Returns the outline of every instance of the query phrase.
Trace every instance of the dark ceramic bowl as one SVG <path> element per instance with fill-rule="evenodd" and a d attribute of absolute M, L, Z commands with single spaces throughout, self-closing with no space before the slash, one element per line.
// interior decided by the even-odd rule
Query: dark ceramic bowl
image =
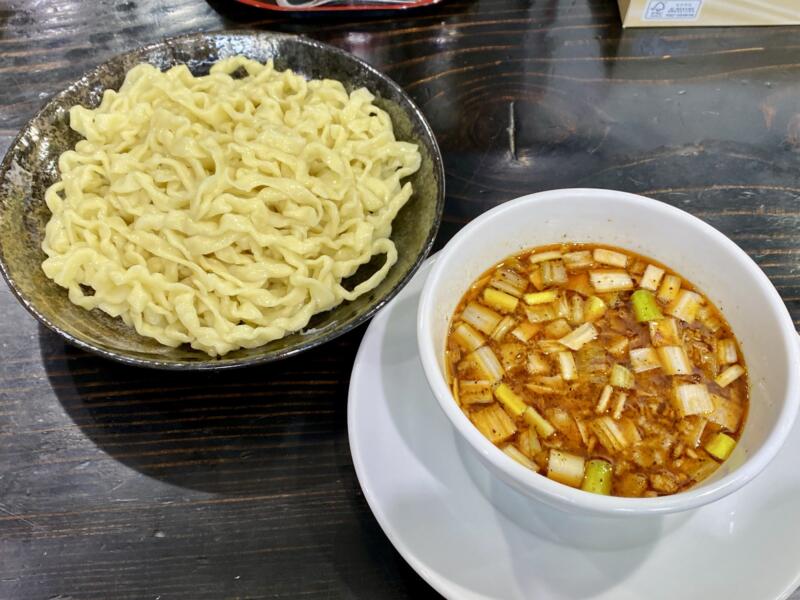
<path fill-rule="evenodd" d="M 366 321 L 407 283 L 431 248 L 442 215 L 444 200 L 444 174 L 442 160 L 434 135 L 419 109 L 398 85 L 361 60 L 337 48 L 298 36 L 262 32 L 202 33 L 165 40 L 116 57 L 88 73 L 57 95 L 22 129 L 0 166 L 0 270 L 17 298 L 38 320 L 76 346 L 128 364 L 170 369 L 216 369 L 236 367 L 280 359 L 327 342 Z M 218 359 L 186 346 L 172 349 L 140 335 L 119 320 L 97 310 L 89 312 L 70 303 L 65 290 L 46 278 L 40 266 L 45 257 L 41 247 L 45 225 L 50 215 L 43 199 L 45 190 L 57 177 L 57 157 L 80 139 L 68 126 L 68 109 L 75 104 L 97 107 L 104 89 L 119 88 L 127 71 L 143 61 L 164 69 L 184 62 L 195 75 L 206 73 L 213 62 L 238 53 L 263 62 L 271 58 L 279 69 L 290 68 L 308 78 L 331 78 L 341 81 L 349 91 L 364 86 L 376 95 L 375 103 L 391 115 L 397 138 L 418 144 L 422 157 L 422 168 L 411 178 L 414 194 L 395 219 L 391 238 L 397 246 L 399 257 L 384 281 L 371 292 L 327 312 L 316 315 L 305 329 L 257 348 L 234 351 Z M 344 285 L 364 280 L 381 265 L 382 256 L 362 267 Z"/>

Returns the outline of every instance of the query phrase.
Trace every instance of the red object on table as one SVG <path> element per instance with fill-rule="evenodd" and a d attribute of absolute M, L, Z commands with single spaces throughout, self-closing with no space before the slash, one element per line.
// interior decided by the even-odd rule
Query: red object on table
<path fill-rule="evenodd" d="M 336 11 L 371 11 L 398 10 L 421 7 L 436 4 L 442 0 L 302 0 L 295 2 L 288 0 L 235 0 L 242 4 L 266 10 L 285 12 L 313 12 Z"/>

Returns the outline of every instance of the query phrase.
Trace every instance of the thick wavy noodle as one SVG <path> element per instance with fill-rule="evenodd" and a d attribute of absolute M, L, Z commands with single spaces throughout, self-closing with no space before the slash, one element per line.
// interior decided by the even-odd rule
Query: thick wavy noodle
<path fill-rule="evenodd" d="M 77 105 L 70 110 L 70 126 L 85 138 L 59 157 L 60 179 L 45 192 L 51 215 L 43 244 L 45 274 L 69 292 L 70 301 L 86 309 L 100 309 L 134 327 L 138 333 L 173 347 L 186 343 L 215 357 L 236 349 L 259 346 L 305 327 L 312 316 L 376 288 L 398 258 L 390 237 L 392 220 L 412 194 L 411 183 L 401 181 L 419 168 L 421 157 L 415 145 L 395 140 L 390 116 L 372 103 L 374 97 L 365 88 L 348 93 L 338 80 L 311 80 L 239 56 L 216 63 L 207 76 L 194 77 L 184 65 L 162 72 L 145 63 L 131 69 L 118 93 L 107 89 L 98 108 L 90 110 Z M 386 256 L 382 268 L 350 291 L 341 282 L 378 253 Z"/>

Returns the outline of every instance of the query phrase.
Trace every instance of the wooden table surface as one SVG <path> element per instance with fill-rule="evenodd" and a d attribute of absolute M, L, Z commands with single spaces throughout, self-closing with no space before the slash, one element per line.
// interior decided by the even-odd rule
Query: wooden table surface
<path fill-rule="evenodd" d="M 800 28 L 622 30 L 613 0 L 454 0 L 412 13 L 375 17 L 295 18 L 235 7 L 233 1 L 173 0 L 5 0 L 0 6 L 0 150 L 6 150 L 17 131 L 47 98 L 86 70 L 114 54 L 169 35 L 204 30 L 259 28 L 302 33 L 347 49 L 388 73 L 412 95 L 432 124 L 445 157 L 448 205 L 438 244 L 487 208 L 527 192 L 570 186 L 609 187 L 648 195 L 688 210 L 729 235 L 757 261 L 778 288 L 798 324 L 800 300 Z M 425 598 L 436 594 L 407 566 L 382 533 L 363 498 L 351 463 L 346 430 L 347 384 L 363 327 L 322 348 L 273 365 L 217 374 L 173 374 L 123 367 L 74 349 L 37 324 L 0 283 L 0 599 L 257 598 Z"/>

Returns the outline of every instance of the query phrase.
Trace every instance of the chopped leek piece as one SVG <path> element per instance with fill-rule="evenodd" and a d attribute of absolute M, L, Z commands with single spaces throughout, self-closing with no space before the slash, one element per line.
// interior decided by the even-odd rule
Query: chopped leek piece
<path fill-rule="evenodd" d="M 567 290 L 576 292 L 587 297 L 593 295 L 594 289 L 590 282 L 588 272 L 584 271 L 569 276 L 567 282 L 563 287 Z"/>
<path fill-rule="evenodd" d="M 634 292 L 631 296 L 632 305 L 635 317 L 638 322 L 647 322 L 662 319 L 663 315 L 652 292 L 648 290 L 641 289 Z"/>
<path fill-rule="evenodd" d="M 542 278 L 541 269 L 536 265 L 531 272 L 529 276 L 529 280 L 537 290 L 542 291 L 545 287 Z"/>
<path fill-rule="evenodd" d="M 554 376 L 541 376 L 537 377 L 531 382 L 525 384 L 525 388 L 537 394 L 554 395 L 565 395 L 567 391 L 564 380 L 559 374 Z"/>
<path fill-rule="evenodd" d="M 628 445 L 634 445 L 639 443 L 642 439 L 637 427 L 631 419 L 620 419 L 618 422 L 624 437 Z"/>
<path fill-rule="evenodd" d="M 699 460 L 693 467 L 686 470 L 687 474 L 691 477 L 693 481 L 698 482 L 703 480 L 710 476 L 719 466 L 717 462 L 712 459 L 706 460 Z"/>
<path fill-rule="evenodd" d="M 576 363 L 581 371 L 587 371 L 586 381 L 594 384 L 599 383 L 601 378 L 601 373 L 607 373 L 609 365 L 603 344 L 599 341 L 594 341 L 583 346 L 576 354 Z"/>
<path fill-rule="evenodd" d="M 500 341 L 517 325 L 517 321 L 509 316 L 505 316 L 501 321 L 496 328 L 492 333 L 490 337 L 496 341 Z"/>
<path fill-rule="evenodd" d="M 681 278 L 674 275 L 666 275 L 663 280 L 658 290 L 657 295 L 658 300 L 667 303 L 671 302 L 677 295 L 680 290 L 681 284 Z"/>
<path fill-rule="evenodd" d="M 596 419 L 592 422 L 591 427 L 601 445 L 602 445 L 611 452 L 618 452 L 629 446 L 631 443 L 626 436 L 622 428 L 622 424 L 615 421 L 609 416 L 603 416 Z"/>
<path fill-rule="evenodd" d="M 509 295 L 516 298 L 520 298 L 523 294 L 523 292 L 512 286 L 506 284 L 504 281 L 493 278 L 493 279 L 489 281 L 489 288 L 494 289 Z M 527 285 L 527 279 L 526 282 Z"/>
<path fill-rule="evenodd" d="M 689 290 L 681 289 L 674 300 L 667 306 L 666 311 L 670 315 L 690 324 L 694 322 L 699 308 L 704 301 L 702 296 Z"/>
<path fill-rule="evenodd" d="M 718 362 L 723 365 L 736 363 L 738 360 L 738 356 L 735 339 L 730 338 L 722 339 L 717 342 L 716 353 Z"/>
<path fill-rule="evenodd" d="M 683 440 L 690 450 L 698 447 L 701 441 L 702 435 L 708 422 L 707 418 L 695 415 L 682 419 L 678 424 L 678 428 L 681 433 Z"/>
<path fill-rule="evenodd" d="M 547 261 L 557 260 L 562 258 L 562 253 L 556 250 L 552 250 L 533 254 L 531 254 L 529 259 L 532 264 L 535 264 Z"/>
<path fill-rule="evenodd" d="M 503 442 L 511 437 L 517 432 L 517 428 L 513 420 L 503 409 L 499 404 L 494 403 L 487 407 L 471 413 L 470 417 L 473 423 L 482 434 L 490 441 L 495 444 Z"/>
<path fill-rule="evenodd" d="M 626 389 L 632 389 L 635 384 L 634 376 L 632 372 L 624 366 L 615 363 L 611 370 L 610 379 L 609 383 L 614 387 Z"/>
<path fill-rule="evenodd" d="M 670 317 L 661 320 L 648 323 L 651 341 L 652 345 L 656 347 L 663 346 L 671 346 L 680 345 L 681 341 L 676 320 Z"/>
<path fill-rule="evenodd" d="M 656 349 L 662 366 L 666 375 L 688 375 L 692 373 L 692 367 L 685 349 L 681 346 L 661 346 Z"/>
<path fill-rule="evenodd" d="M 546 354 L 552 354 L 564 351 L 565 347 L 557 340 L 539 340 L 537 343 L 538 348 Z"/>
<path fill-rule="evenodd" d="M 665 271 L 662 269 L 653 265 L 648 265 L 643 274 L 640 284 L 640 288 L 649 290 L 654 292 L 657 290 Z"/>
<path fill-rule="evenodd" d="M 466 405 L 475 404 L 489 404 L 493 402 L 492 383 L 488 381 L 464 380 L 455 380 L 459 382 L 459 394 L 462 403 Z"/>
<path fill-rule="evenodd" d="M 628 258 L 625 254 L 601 248 L 596 248 L 593 252 L 593 258 L 596 262 L 607 265 L 616 267 L 625 268 L 627 265 Z"/>
<path fill-rule="evenodd" d="M 564 254 L 562 258 L 566 267 L 570 270 L 576 270 L 593 266 L 592 252 L 588 251 L 576 251 Z"/>
<path fill-rule="evenodd" d="M 478 368 L 489 381 L 496 381 L 503 378 L 504 370 L 496 356 L 489 346 L 483 346 L 474 351 L 470 355 Z"/>
<path fill-rule="evenodd" d="M 571 381 L 577 379 L 577 370 L 573 354 L 569 351 L 562 351 L 557 354 L 557 357 L 562 377 L 566 381 Z"/>
<path fill-rule="evenodd" d="M 529 427 L 527 430 L 528 447 L 532 455 L 542 452 L 543 448 L 541 444 L 540 440 L 535 427 Z"/>
<path fill-rule="evenodd" d="M 583 444 L 588 445 L 589 443 L 589 431 L 587 426 L 585 422 L 576 418 L 575 419 L 575 423 L 580 435 Z"/>
<path fill-rule="evenodd" d="M 539 383 L 552 389 L 561 389 L 565 387 L 563 377 L 559 374 L 557 375 L 550 375 L 546 376 L 542 375 L 534 378 L 534 381 Z"/>
<path fill-rule="evenodd" d="M 570 309 L 567 297 L 566 295 L 562 295 L 552 305 L 554 308 L 558 317 L 563 318 L 568 318 L 570 314 Z"/>
<path fill-rule="evenodd" d="M 603 270 L 590 271 L 589 275 L 591 283 L 596 292 L 603 293 L 630 290 L 634 287 L 633 282 L 629 274 L 625 271 Z"/>
<path fill-rule="evenodd" d="M 549 455 L 547 476 L 552 479 L 566 485 L 573 487 L 579 487 L 583 481 L 584 475 L 585 458 L 555 449 L 551 449 Z"/>
<path fill-rule="evenodd" d="M 722 321 L 712 307 L 706 305 L 699 308 L 697 313 L 697 317 L 706 328 L 713 333 L 716 333 L 723 325 Z"/>
<path fill-rule="evenodd" d="M 528 285 L 528 280 L 523 276 L 517 272 L 511 269 L 498 269 L 493 275 L 489 283 L 489 285 L 516 297 L 521 297 Z"/>
<path fill-rule="evenodd" d="M 706 385 L 702 384 L 680 384 L 675 387 L 674 401 L 676 409 L 682 417 L 695 414 L 706 415 L 714 411 L 714 406 L 710 396 Z"/>
<path fill-rule="evenodd" d="M 737 402 L 712 393 L 711 395 L 712 402 L 714 406 L 714 411 L 707 415 L 708 420 L 715 423 L 724 429 L 733 432 L 737 431 L 743 414 L 743 407 Z"/>
<path fill-rule="evenodd" d="M 556 407 L 547 409 L 546 414 L 550 421 L 556 429 L 566 435 L 568 435 L 574 432 L 574 421 L 568 412 L 561 408 Z"/>
<path fill-rule="evenodd" d="M 501 320 L 502 316 L 482 305 L 475 302 L 469 302 L 463 311 L 461 317 L 464 321 L 485 334 L 490 335 L 494 331 Z"/>
<path fill-rule="evenodd" d="M 726 387 L 745 373 L 745 369 L 737 364 L 731 366 L 726 369 L 715 378 L 715 383 L 722 388 Z"/>
<path fill-rule="evenodd" d="M 662 367 L 657 351 L 651 347 L 646 347 L 630 350 L 629 355 L 632 370 L 636 373 L 644 372 Z"/>
<path fill-rule="evenodd" d="M 534 471 L 538 472 L 539 469 L 537 465 L 515 447 L 512 445 L 507 445 L 502 449 L 505 454 L 523 466 Z"/>
<path fill-rule="evenodd" d="M 532 374 L 546 374 L 550 373 L 550 365 L 542 356 L 535 352 L 528 352 L 527 371 Z"/>
<path fill-rule="evenodd" d="M 584 317 L 587 322 L 593 322 L 599 320 L 605 313 L 607 309 L 607 305 L 603 301 L 603 300 L 596 296 L 590 296 L 587 300 L 584 306 Z"/>
<path fill-rule="evenodd" d="M 617 394 L 614 407 L 612 414 L 613 419 L 619 420 L 622 414 L 627 398 L 627 393 L 619 391 Z"/>
<path fill-rule="evenodd" d="M 542 281 L 545 286 L 565 284 L 568 279 L 567 273 L 563 261 L 559 260 L 543 261 L 540 266 L 542 277 Z"/>
<path fill-rule="evenodd" d="M 569 299 L 569 312 L 568 321 L 574 326 L 581 325 L 584 321 L 584 302 L 582 297 L 578 294 L 574 294 Z"/>
<path fill-rule="evenodd" d="M 558 296 L 558 292 L 555 288 L 547 291 L 524 294 L 523 298 L 526 304 L 531 305 L 547 304 L 556 300 Z"/>
<path fill-rule="evenodd" d="M 485 344 L 486 338 L 467 323 L 460 322 L 453 331 L 452 336 L 456 343 L 466 350 L 470 352 Z"/>
<path fill-rule="evenodd" d="M 736 445 L 736 440 L 724 433 L 717 433 L 705 446 L 706 451 L 714 457 L 722 461 L 726 460 L 729 457 Z"/>
<path fill-rule="evenodd" d="M 614 357 L 620 358 L 628 352 L 629 340 L 626 336 L 618 334 L 611 334 L 606 342 L 606 350 Z"/>
<path fill-rule="evenodd" d="M 516 328 L 511 331 L 511 335 L 524 342 L 528 342 L 534 335 L 540 331 L 541 325 L 528 322 L 521 322 Z"/>
<path fill-rule="evenodd" d="M 534 428 L 530 427 L 518 435 L 518 445 L 523 454 L 531 458 L 542 451 L 541 443 Z"/>
<path fill-rule="evenodd" d="M 452 394 L 457 404 L 460 406 L 462 405 L 462 401 L 460 397 L 459 388 L 459 381 L 456 377 L 452 382 L 451 387 Z"/>
<path fill-rule="evenodd" d="M 537 323 L 544 322 L 556 319 L 558 316 L 555 307 L 551 304 L 544 305 L 539 305 L 526 307 L 525 312 L 528 319 L 531 323 Z"/>
<path fill-rule="evenodd" d="M 645 262 L 641 261 L 642 260 L 635 259 L 631 265 L 627 269 L 629 273 L 641 276 L 644 272 L 646 266 L 647 266 Z"/>
<path fill-rule="evenodd" d="M 598 337 L 598 330 L 590 323 L 585 323 L 568 334 L 562 337 L 559 341 L 565 346 L 573 350 L 577 351 L 586 344 L 594 340 Z"/>
<path fill-rule="evenodd" d="M 501 312 L 509 313 L 515 310 L 519 301 L 518 299 L 511 295 L 496 289 L 488 287 L 483 289 L 483 300 L 485 304 Z"/>
<path fill-rule="evenodd" d="M 613 391 L 612 385 L 605 385 L 601 393 L 598 403 L 596 407 L 596 412 L 601 414 L 606 411 L 610 401 Z"/>
<path fill-rule="evenodd" d="M 507 384 L 502 383 L 495 388 L 494 393 L 498 401 L 502 404 L 509 414 L 516 418 L 520 417 L 526 411 L 527 406 L 520 396 L 515 393 Z"/>
<path fill-rule="evenodd" d="M 586 465 L 585 474 L 581 487 L 581 489 L 585 491 L 603 495 L 610 495 L 611 489 L 613 471 L 611 463 L 607 461 L 599 459 L 593 459 L 588 461 Z"/>
<path fill-rule="evenodd" d="M 571 333 L 572 329 L 566 320 L 561 318 L 549 323 L 544 329 L 544 333 L 547 338 L 554 339 L 559 339 L 564 337 Z"/>
<path fill-rule="evenodd" d="M 541 415 L 535 408 L 528 406 L 523 416 L 523 418 L 527 424 L 535 429 L 539 436 L 546 439 L 555 433 L 555 429 L 550 422 Z"/>
<path fill-rule="evenodd" d="M 518 433 L 516 441 L 516 446 L 522 454 L 529 458 L 533 456 L 531 452 L 528 443 L 528 432 L 533 431 L 529 428 L 526 428 L 525 430 Z"/>

